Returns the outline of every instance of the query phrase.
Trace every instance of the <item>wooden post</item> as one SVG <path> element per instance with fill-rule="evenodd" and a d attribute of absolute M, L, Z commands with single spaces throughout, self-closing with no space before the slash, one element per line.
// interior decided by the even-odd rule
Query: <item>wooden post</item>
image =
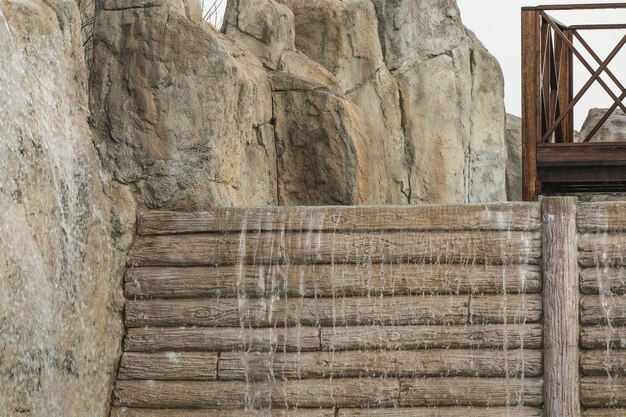
<path fill-rule="evenodd" d="M 541 87 L 540 66 L 540 12 L 532 8 L 522 8 L 522 139 L 522 162 L 523 188 L 522 192 L 524 201 L 535 201 L 538 195 L 537 160 L 537 142 L 541 136 L 541 108 L 540 91 Z"/>
<path fill-rule="evenodd" d="M 577 199 L 570 197 L 553 197 L 543 199 L 542 204 L 543 229 L 543 267 L 544 289 L 543 304 L 544 316 L 544 417 L 581 417 L 580 398 L 579 363 L 579 297 L 576 217 Z"/>

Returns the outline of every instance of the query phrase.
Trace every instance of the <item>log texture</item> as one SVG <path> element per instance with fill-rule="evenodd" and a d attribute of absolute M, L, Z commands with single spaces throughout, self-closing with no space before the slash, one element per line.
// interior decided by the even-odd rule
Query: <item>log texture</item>
<path fill-rule="evenodd" d="M 597 295 L 589 295 L 581 297 L 581 313 L 580 311 L 581 324 L 585 325 L 608 324 L 607 321 L 614 325 L 618 326 L 626 324 L 626 297 L 601 297 Z"/>
<path fill-rule="evenodd" d="M 581 283 L 581 291 L 585 294 L 591 295 L 600 293 L 600 288 L 602 288 L 602 294 L 611 294 L 622 295 L 626 294 L 626 268 L 599 268 L 595 267 L 582 270 L 580 275 Z"/>
<path fill-rule="evenodd" d="M 581 380 L 581 401 L 583 406 L 589 408 L 601 408 L 626 407 L 626 381 L 623 377 L 609 378 L 605 375 L 596 377 L 583 377 Z"/>
<path fill-rule="evenodd" d="M 583 233 L 622 232 L 626 231 L 626 205 L 622 202 L 598 202 L 594 203 L 588 203 L 580 204 L 578 211 L 578 229 Z"/>
<path fill-rule="evenodd" d="M 480 263 L 499 264 L 522 263 L 537 264 L 540 256 L 541 245 L 538 232 L 446 232 L 434 233 L 400 232 L 360 234 L 344 233 L 284 234 L 272 232 L 265 233 L 218 235 L 182 235 L 138 236 L 128 258 L 129 266 L 185 266 L 259 264 L 313 264 L 386 262 L 399 263 Z"/>
<path fill-rule="evenodd" d="M 129 300 L 125 312 L 125 325 L 130 328 L 149 326 L 175 327 L 182 326 L 233 327 L 238 326 L 253 327 L 308 326 L 403 325 L 523 322 L 531 323 L 540 321 L 542 313 L 541 295 L 474 296 L 470 300 L 469 296 L 354 297 L 319 299 L 256 300 L 252 299 L 240 303 L 237 299 L 203 300 Z"/>
<path fill-rule="evenodd" d="M 395 349 L 401 350 L 437 348 L 471 348 L 475 349 L 502 348 L 516 349 L 522 347 L 526 349 L 534 349 L 541 348 L 543 341 L 543 329 L 542 324 L 510 325 L 478 325 L 456 326 L 435 326 L 353 327 L 321 328 L 321 339 L 322 347 L 326 350 Z"/>
<path fill-rule="evenodd" d="M 160 408 L 210 408 L 227 410 L 232 409 L 244 409 L 246 405 L 255 407 L 290 408 L 296 406 L 303 408 L 362 407 L 390 407 L 397 406 L 399 394 L 399 381 L 394 379 L 352 379 L 314 380 L 257 384 L 249 384 L 242 382 L 156 381 L 118 381 L 114 390 L 114 406 L 121 407 Z"/>
<path fill-rule="evenodd" d="M 385 409 L 338 409 L 338 417 L 543 417 L 543 412 L 541 408 L 521 407 L 515 407 L 514 409 L 507 407 L 446 407 L 438 408 L 429 407 L 425 408 L 407 408 Z"/>
<path fill-rule="evenodd" d="M 626 265 L 626 234 L 582 234 L 579 238 L 579 261 L 581 266 L 588 267 L 607 267 L 622 266 Z"/>
<path fill-rule="evenodd" d="M 120 363 L 118 374 L 118 379 L 122 380 L 129 379 L 148 380 L 146 379 L 161 380 L 217 380 L 217 354 L 213 353 L 197 352 L 183 352 L 143 353 L 125 352 L 122 356 Z"/>
<path fill-rule="evenodd" d="M 298 379 L 376 377 L 385 376 L 390 377 L 463 376 L 499 377 L 524 375 L 528 377 L 537 377 L 542 375 L 542 356 L 539 350 L 466 350 L 433 350 L 407 351 L 320 352 L 304 353 L 222 353 L 219 362 L 219 378 L 225 380 L 267 380 L 271 374 L 278 379 Z"/>
<path fill-rule="evenodd" d="M 596 350 L 594 351 L 583 351 L 581 354 L 581 371 L 584 376 L 605 376 L 609 374 L 614 376 L 618 375 L 622 376 L 626 375 L 626 351 L 611 351 L 607 354 L 607 350 Z M 626 392 L 624 394 L 626 397 Z"/>
<path fill-rule="evenodd" d="M 611 349 L 626 349 L 626 328 L 619 327 L 595 326 L 593 327 L 585 327 L 581 328 L 581 344 L 584 349 L 606 349 L 608 344 Z"/>
<path fill-rule="evenodd" d="M 389 264 L 355 265 L 347 264 L 331 265 L 276 265 L 240 266 L 160 267 L 130 268 L 125 275 L 125 293 L 128 298 L 170 298 L 237 297 L 238 293 L 251 297 L 266 297 L 272 295 L 292 297 L 318 297 L 386 295 L 437 294 L 444 295 L 467 294 L 538 293 L 541 289 L 541 274 L 537 266 L 521 265 L 437 264 Z"/>
<path fill-rule="evenodd" d="M 580 405 L 579 360 L 579 287 L 576 240 L 577 236 L 576 221 L 576 212 L 577 200 L 573 198 L 545 198 L 542 203 L 543 230 L 544 318 L 544 345 L 545 417 L 579 417 L 581 412 Z"/>
<path fill-rule="evenodd" d="M 316 328 L 306 327 L 288 329 L 282 328 L 273 329 L 211 328 L 129 328 L 124 341 L 124 351 L 148 352 L 169 351 L 218 351 L 223 352 L 237 350 L 274 351 L 311 351 L 320 349 L 320 330 Z"/>
<path fill-rule="evenodd" d="M 112 409 L 111 417 L 335 417 L 335 409 L 315 409 L 281 410 L 221 410 L 199 409 L 157 409 L 116 407 Z M 535 417 L 535 414 L 523 414 L 522 417 Z M 493 417 L 501 417 L 499 415 L 494 414 Z M 492 417 L 490 413 L 486 417 Z"/>
<path fill-rule="evenodd" d="M 140 212 L 138 218 L 138 231 L 140 235 L 213 232 L 266 231 L 305 231 L 309 230 L 326 231 L 427 230 L 473 230 L 477 231 L 496 230 L 502 231 L 519 230 L 536 230 L 540 228 L 538 207 L 534 204 L 513 203 L 492 205 L 396 207 L 392 209 L 385 207 L 326 207 L 232 208 L 216 209 L 209 212 L 196 212 L 192 213 L 153 211 Z"/>
<path fill-rule="evenodd" d="M 609 409 L 589 409 L 584 411 L 582 415 L 584 417 L 624 417 L 626 414 L 626 409 L 607 408 Z"/>
<path fill-rule="evenodd" d="M 439 407 L 452 406 L 476 406 L 485 407 L 494 406 L 517 405 L 521 401 L 528 406 L 539 406 L 543 404 L 543 388 L 541 380 L 528 378 L 521 380 L 492 379 L 484 378 L 429 378 L 421 379 L 401 380 L 400 406 L 421 407 L 435 406 Z"/>

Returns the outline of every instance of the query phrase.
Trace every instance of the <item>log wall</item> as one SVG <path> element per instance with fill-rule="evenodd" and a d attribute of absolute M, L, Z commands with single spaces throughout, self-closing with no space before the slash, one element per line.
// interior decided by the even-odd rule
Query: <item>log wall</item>
<path fill-rule="evenodd" d="M 578 204 L 575 199 L 551 198 L 540 204 L 520 204 L 434 207 L 218 209 L 202 213 L 144 212 L 141 216 L 124 283 L 126 297 L 125 320 L 127 331 L 114 392 L 112 417 L 228 417 L 232 416 L 375 417 L 505 417 L 611 417 L 626 416 L 626 203 Z"/>

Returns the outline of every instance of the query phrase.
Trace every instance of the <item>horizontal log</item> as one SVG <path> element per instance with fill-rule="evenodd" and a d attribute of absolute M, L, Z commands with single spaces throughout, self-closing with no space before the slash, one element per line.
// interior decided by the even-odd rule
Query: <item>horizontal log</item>
<path fill-rule="evenodd" d="M 626 294 L 626 268 L 599 268 L 593 267 L 591 268 L 583 269 L 580 274 L 580 284 L 582 293 L 587 294 L 600 294 L 600 287 L 602 287 L 602 294 L 617 294 L 622 295 Z"/>
<path fill-rule="evenodd" d="M 626 407 L 626 380 L 621 377 L 610 378 L 606 376 L 588 377 L 581 378 L 581 402 L 584 407 L 591 408 L 618 407 Z"/>
<path fill-rule="evenodd" d="M 250 299 L 241 303 L 236 299 L 196 300 L 127 300 L 125 312 L 125 324 L 129 328 L 151 326 L 173 327 L 180 326 L 233 327 L 237 326 L 254 327 L 272 327 L 301 325 L 312 326 L 395 325 L 448 324 L 517 322 L 538 322 L 541 318 L 541 296 L 537 295 L 475 296 L 470 300 L 469 296 L 355 297 L 313 299 L 259 300 Z"/>
<path fill-rule="evenodd" d="M 472 378 L 428 378 L 422 379 L 401 380 L 400 406 L 404 407 L 409 406 L 413 407 L 444 406 L 478 406 L 482 407 L 497 406 L 513 406 L 522 403 L 528 406 L 541 406 L 543 402 L 543 385 L 541 380 L 528 378 L 508 380 L 504 379 Z"/>
<path fill-rule="evenodd" d="M 585 417 L 624 417 L 626 414 L 626 408 L 620 409 L 616 409 L 607 408 L 603 409 L 590 409 L 583 411 L 582 416 Z"/>
<path fill-rule="evenodd" d="M 387 207 L 329 207 L 231 208 L 217 209 L 207 212 L 184 213 L 180 212 L 148 211 L 140 212 L 138 216 L 138 231 L 140 235 L 209 232 L 267 231 L 296 231 L 319 230 L 336 231 L 344 230 L 355 231 L 396 230 L 538 230 L 540 226 L 538 205 L 525 203 L 491 205 Z"/>
<path fill-rule="evenodd" d="M 418 408 L 368 409 L 338 409 L 338 417 L 461 417 L 513 417 L 543 417 L 543 411 L 541 408 L 521 407 L 515 406 L 516 407 L 448 407 L 436 408 L 432 407 Z"/>
<path fill-rule="evenodd" d="M 581 327 L 581 343 L 584 349 L 606 349 L 608 344 L 611 349 L 626 349 L 626 328 L 617 327 L 596 326 L 592 327 Z"/>
<path fill-rule="evenodd" d="M 144 380 L 148 379 L 159 380 L 217 380 L 217 353 L 195 352 L 178 352 L 146 353 L 124 352 L 121 358 L 118 374 L 118 379 L 122 380 L 129 379 L 135 379 Z"/>
<path fill-rule="evenodd" d="M 608 374 L 626 376 L 626 351 L 611 351 L 607 354 L 607 350 L 596 350 L 594 351 L 585 351 L 581 352 L 580 364 L 582 373 L 586 376 L 605 376 Z"/>
<path fill-rule="evenodd" d="M 463 349 L 467 348 L 476 349 L 498 348 L 515 349 L 522 347 L 526 349 L 538 349 L 542 347 L 543 335 L 543 326 L 539 324 L 510 324 L 506 325 L 477 325 L 455 326 L 436 326 L 352 327 L 321 328 L 321 342 L 324 350 L 355 350 L 370 349 L 399 350 L 444 348 Z"/>
<path fill-rule="evenodd" d="M 598 202 L 596 203 L 584 203 L 579 205 L 577 214 L 578 230 L 584 233 L 594 233 L 612 231 L 618 232 L 621 231 L 626 231 L 626 205 L 622 202 Z"/>
<path fill-rule="evenodd" d="M 356 265 L 349 264 L 329 265 L 277 265 L 241 266 L 159 267 L 129 268 L 125 277 L 125 293 L 128 298 L 175 298 L 236 297 L 242 293 L 249 297 L 277 295 L 281 297 L 314 297 L 386 295 L 439 294 L 445 295 L 464 294 L 539 293 L 542 285 L 541 274 L 537 266 L 523 265 L 431 264 L 390 264 Z"/>
<path fill-rule="evenodd" d="M 394 379 L 338 379 L 324 380 L 309 380 L 256 384 L 222 381 L 217 382 L 183 381 L 117 381 L 114 391 L 113 404 L 118 407 L 163 408 L 209 408 L 228 410 L 252 407 L 292 408 L 296 406 L 303 408 L 362 407 L 396 407 L 399 394 L 399 381 Z"/>
<path fill-rule="evenodd" d="M 603 267 L 620 266 L 626 265 L 626 235 L 619 234 L 583 234 L 579 236 L 579 262 L 582 267 L 594 267 L 599 266 Z"/>
<path fill-rule="evenodd" d="M 367 234 L 349 233 L 284 234 L 276 232 L 262 233 L 216 235 L 212 234 L 148 236 L 138 236 L 128 258 L 129 266 L 180 266 L 262 264 L 305 264 L 374 263 L 475 263 L 498 264 L 523 263 L 537 264 L 540 257 L 541 245 L 538 232 L 442 232 L 438 233 L 416 232 L 375 232 Z"/>
<path fill-rule="evenodd" d="M 215 351 L 224 352 L 238 350 L 267 351 L 311 351 L 320 349 L 319 329 L 308 327 L 301 328 L 253 329 L 231 328 L 135 328 L 128 329 L 124 342 L 124 350 L 140 352 L 178 351 Z"/>
<path fill-rule="evenodd" d="M 314 409 L 282 410 L 221 410 L 199 409 L 148 409 L 116 407 L 112 409 L 111 417 L 335 417 L 335 409 Z M 528 415 L 528 417 L 535 417 L 534 415 Z M 494 413 L 494 417 L 500 417 Z M 521 417 L 527 417 L 524 413 Z M 489 414 L 485 416 L 492 417 Z"/>
<path fill-rule="evenodd" d="M 596 295 L 586 295 L 581 298 L 581 325 L 607 324 L 608 319 L 612 325 L 622 325 L 626 324 L 626 297 L 606 297 L 602 300 L 600 296 Z"/>
<path fill-rule="evenodd" d="M 363 377 L 390 377 L 459 376 L 493 377 L 518 376 L 523 374 L 530 377 L 542 375 L 542 356 L 539 350 L 470 350 L 432 349 L 434 350 L 404 351 L 318 352 L 306 353 L 262 353 L 256 352 L 222 353 L 219 362 L 219 379 L 224 380 L 266 380 L 271 376 L 280 379 L 348 378 Z"/>

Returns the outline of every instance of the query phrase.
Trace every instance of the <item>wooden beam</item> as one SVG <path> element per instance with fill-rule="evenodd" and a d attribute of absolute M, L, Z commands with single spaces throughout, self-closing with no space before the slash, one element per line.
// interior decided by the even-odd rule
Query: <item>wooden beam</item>
<path fill-rule="evenodd" d="M 544 385 L 545 417 L 580 417 L 579 350 L 579 299 L 576 238 L 577 238 L 576 221 L 577 198 L 545 198 L 542 203 L 544 236 L 543 249 L 544 293 Z"/>
<path fill-rule="evenodd" d="M 540 35 L 540 13 L 536 10 L 522 10 L 522 29 L 522 164 L 523 186 L 523 200 L 528 201 L 535 201 L 540 190 L 537 178 L 537 142 L 542 137 L 541 126 L 541 105 L 540 98 L 541 83 L 540 46 L 541 42 Z"/>
<path fill-rule="evenodd" d="M 608 352 L 605 348 L 604 350 L 583 351 L 581 354 L 581 371 L 584 376 L 607 376 L 608 373 L 612 376 L 626 376 L 626 351 L 620 350 Z"/>
<path fill-rule="evenodd" d="M 440 232 L 436 233 L 398 232 L 389 233 L 377 232 L 366 234 L 357 233 L 309 234 L 253 233 L 242 236 L 238 234 L 220 235 L 207 234 L 187 235 L 138 236 L 128 258 L 129 266 L 197 266 L 206 265 L 273 264 L 281 263 L 300 264 L 381 263 L 466 263 L 499 264 L 522 263 L 537 264 L 540 257 L 540 241 L 538 232 L 519 232 Z"/>
<path fill-rule="evenodd" d="M 622 202 L 602 202 L 600 203 L 588 203 L 580 204 L 578 212 L 578 227 L 581 233 L 586 233 L 624 232 L 626 232 L 626 205 Z M 626 149 L 623 156 L 626 160 Z"/>
<path fill-rule="evenodd" d="M 580 322 L 584 325 L 613 325 L 617 326 L 626 325 L 626 298 L 619 296 L 610 296 L 601 300 L 600 296 L 594 295 L 587 295 L 582 297 L 580 311 Z"/>
<path fill-rule="evenodd" d="M 591 327 L 581 327 L 581 344 L 584 349 L 607 349 L 607 345 L 612 349 L 616 350 L 621 349 L 626 349 L 626 328 L 622 327 L 617 327 L 599 326 L 595 325 Z"/>
<path fill-rule="evenodd" d="M 511 417 L 512 413 L 517 417 L 543 417 L 542 409 L 529 407 L 515 407 L 512 411 L 512 407 L 445 407 L 439 408 L 426 407 L 422 408 L 407 408 L 385 409 L 338 409 L 338 417 L 457 417 L 461 416 L 466 417 Z"/>
<path fill-rule="evenodd" d="M 118 374 L 118 380 L 132 379 L 145 380 L 151 379 L 156 380 L 217 380 L 217 354 L 204 352 L 175 352 L 153 353 L 144 353 L 124 352 L 121 359 Z"/>
<path fill-rule="evenodd" d="M 581 378 L 581 401 L 583 406 L 587 408 L 603 408 L 626 407 L 626 395 L 621 394 L 626 392 L 626 378 L 622 377 L 614 377 L 610 378 L 606 375 L 603 376 L 585 377 Z"/>
<path fill-rule="evenodd" d="M 351 231 L 437 231 L 462 230 L 483 231 L 536 230 L 540 228 L 538 206 L 524 203 L 510 203 L 506 204 L 489 204 L 462 206 L 454 205 L 442 205 L 402 207 L 282 207 L 248 208 L 219 208 L 206 212 L 193 212 L 143 211 L 138 214 L 138 234 L 143 235 L 215 232 L 266 231 L 324 232 Z"/>
<path fill-rule="evenodd" d="M 607 267 L 622 266 L 626 265 L 626 235 L 622 234 L 582 234 L 579 238 L 579 261 L 581 266 L 588 267 Z"/>
<path fill-rule="evenodd" d="M 112 409 L 111 417 L 336 417 L 335 408 L 325 409 L 316 409 L 278 410 L 274 409 L 258 410 L 222 410 L 200 409 L 160 409 L 116 407 Z M 521 417 L 535 417 L 537 416 L 522 414 Z M 485 417 L 492 417 L 492 414 L 486 414 Z M 501 417 L 494 414 L 493 417 Z"/>
<path fill-rule="evenodd" d="M 621 267 L 613 268 L 601 268 L 593 267 L 584 269 L 581 272 L 580 277 L 581 293 L 588 295 L 596 295 L 600 294 L 600 285 L 604 286 L 603 290 L 610 295 L 626 295 L 626 268 Z"/>

